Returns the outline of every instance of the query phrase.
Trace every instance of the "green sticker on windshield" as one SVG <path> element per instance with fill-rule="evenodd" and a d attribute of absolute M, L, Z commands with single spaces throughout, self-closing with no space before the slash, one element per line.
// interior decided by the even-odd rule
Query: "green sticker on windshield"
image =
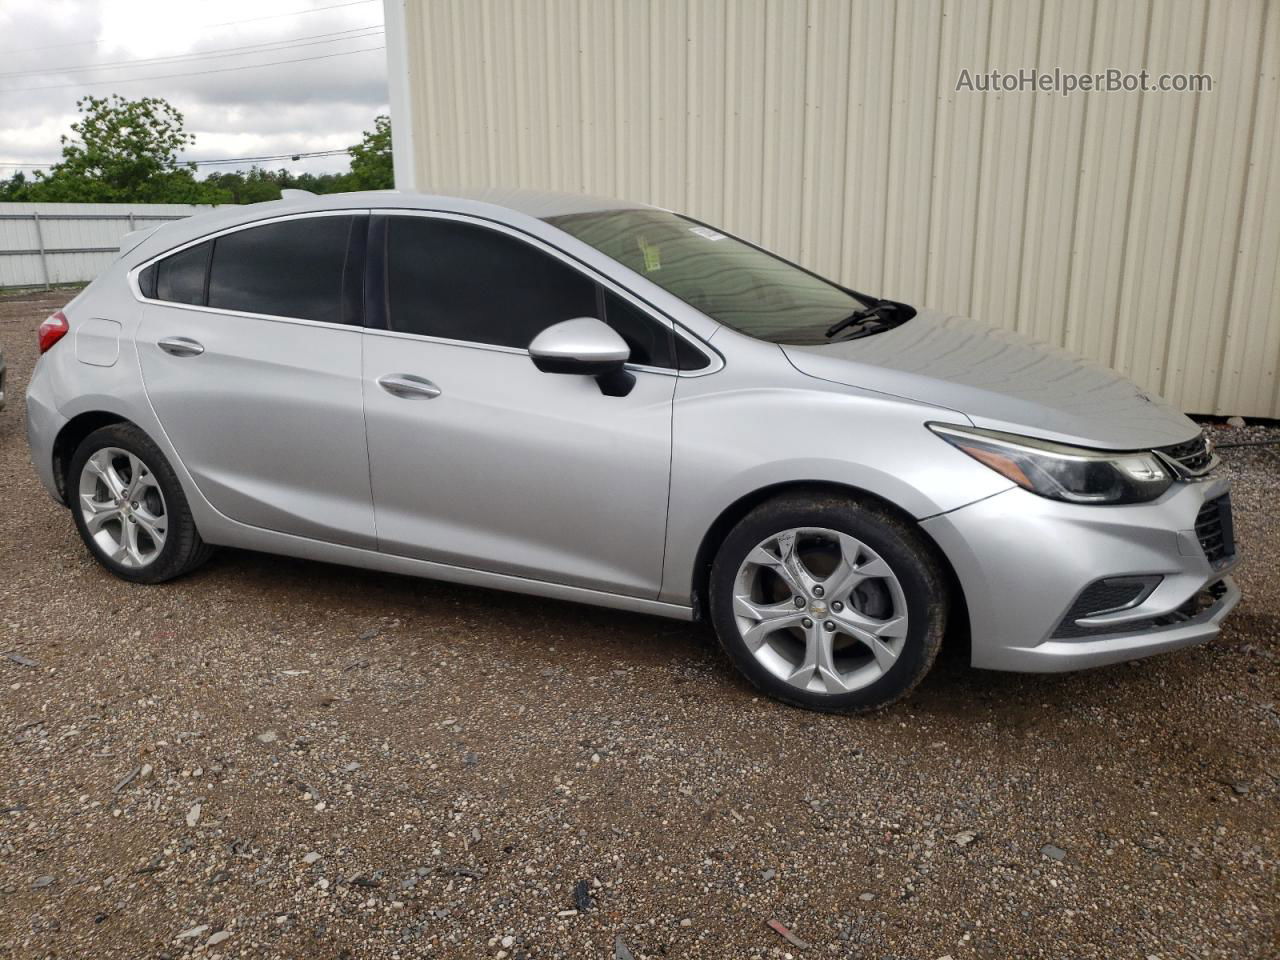
<path fill-rule="evenodd" d="M 637 237 L 637 243 L 643 255 L 645 272 L 650 273 L 655 272 L 661 269 L 661 264 L 660 251 L 657 246 L 648 244 L 643 236 Z"/>

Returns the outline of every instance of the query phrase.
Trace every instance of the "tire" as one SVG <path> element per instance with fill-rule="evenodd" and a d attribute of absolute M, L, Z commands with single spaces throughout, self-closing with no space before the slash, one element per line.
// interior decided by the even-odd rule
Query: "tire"
<path fill-rule="evenodd" d="M 132 424 L 119 423 L 100 428 L 84 439 L 70 459 L 65 489 L 77 530 L 95 559 L 117 577 L 131 582 L 158 583 L 180 576 L 203 564 L 213 552 L 198 533 L 180 482 L 164 455 L 144 432 Z"/>
<path fill-rule="evenodd" d="M 932 546 L 914 526 L 883 507 L 824 492 L 786 494 L 756 507 L 729 532 L 716 555 L 710 577 L 710 613 L 721 647 L 760 692 L 791 705 L 826 712 L 854 713 L 883 708 L 907 695 L 925 677 L 940 650 L 949 607 L 947 581 Z"/>

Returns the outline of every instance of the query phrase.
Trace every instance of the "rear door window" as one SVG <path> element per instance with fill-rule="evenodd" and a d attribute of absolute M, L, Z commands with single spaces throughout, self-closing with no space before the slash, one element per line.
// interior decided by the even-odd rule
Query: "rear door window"
<path fill-rule="evenodd" d="M 147 298 L 273 316 L 359 325 L 363 295 L 363 263 L 368 215 L 358 214 L 301 218 L 242 229 L 208 240 L 166 257 L 143 270 L 138 279 L 140 292 Z"/>
<path fill-rule="evenodd" d="M 299 218 L 241 230 L 215 238 L 209 276 L 208 307 L 333 323 L 343 323 L 343 281 L 353 224 L 364 220 L 350 215 Z"/>

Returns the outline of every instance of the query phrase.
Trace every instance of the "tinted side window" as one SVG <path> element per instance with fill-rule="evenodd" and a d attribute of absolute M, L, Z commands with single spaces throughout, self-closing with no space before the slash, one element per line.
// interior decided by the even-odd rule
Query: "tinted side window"
<path fill-rule="evenodd" d="M 209 307 L 336 323 L 343 322 L 342 291 L 349 236 L 354 216 L 328 216 L 304 218 L 252 227 L 215 238 L 207 299 Z"/>
<path fill-rule="evenodd" d="M 158 268 L 158 264 L 154 263 L 143 270 L 140 274 L 138 280 L 139 289 L 143 296 L 152 299 L 156 299 L 156 276 Z"/>
<path fill-rule="evenodd" d="M 695 370 L 702 369 L 710 365 L 710 361 L 706 355 L 682 337 L 676 337 L 676 360 L 679 370 Z"/>
<path fill-rule="evenodd" d="M 675 368 L 673 336 L 671 329 L 664 324 L 660 324 L 627 301 L 608 290 L 604 290 L 604 319 L 626 342 L 631 349 L 630 362 L 644 365 L 667 368 Z"/>
<path fill-rule="evenodd" d="M 212 244 L 206 241 L 172 255 L 154 265 L 147 272 L 154 270 L 154 291 L 152 295 L 157 299 L 174 302 L 203 305 L 205 300 L 208 263 Z M 143 277 L 144 293 L 152 281 Z"/>
<path fill-rule="evenodd" d="M 387 307 L 389 327 L 396 331 L 525 349 L 536 334 L 555 323 L 578 317 L 597 315 L 596 287 L 590 279 L 555 258 L 510 235 L 479 226 L 452 221 L 415 217 L 391 217 L 388 221 L 387 248 Z"/>

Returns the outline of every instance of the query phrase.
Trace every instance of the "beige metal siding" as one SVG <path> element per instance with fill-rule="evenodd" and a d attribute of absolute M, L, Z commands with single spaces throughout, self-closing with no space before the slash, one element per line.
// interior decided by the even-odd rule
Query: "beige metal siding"
<path fill-rule="evenodd" d="M 386 0 L 403 10 L 406 75 L 397 131 L 409 124 L 414 149 L 406 167 L 416 186 L 514 185 L 614 195 L 688 211 L 862 289 L 988 320 L 1064 346 L 1116 367 L 1192 412 L 1280 417 L 1280 2 L 1257 0 L 601 0 Z M 984 93 L 954 90 L 959 72 L 1032 67 L 1088 72 L 1107 69 L 1208 73 L 1215 79 L 1212 93 Z"/>

